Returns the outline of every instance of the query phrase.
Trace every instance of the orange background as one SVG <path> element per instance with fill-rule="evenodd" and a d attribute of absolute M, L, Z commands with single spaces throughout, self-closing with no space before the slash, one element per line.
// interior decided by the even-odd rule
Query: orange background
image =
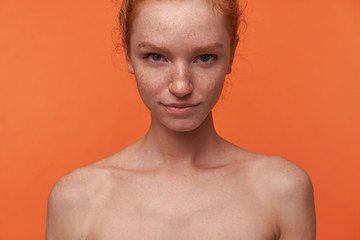
<path fill-rule="evenodd" d="M 144 134 L 149 124 L 149 115 L 138 96 L 134 79 L 126 71 L 122 55 L 115 54 L 111 33 L 116 25 L 117 6 L 110 0 L 75 1 L 19 0 L 0 0 L 0 228 L 0 239 L 44 239 L 47 195 L 58 178 L 73 169 L 97 161 L 118 151 L 134 141 Z M 310 175 L 314 183 L 318 226 L 318 240 L 339 239 L 360 240 L 360 96 L 360 4 L 358 0 L 250 0 L 246 11 L 248 28 L 242 39 L 234 65 L 232 74 L 227 80 L 223 95 L 214 112 L 216 127 L 219 133 L 236 144 L 252 151 L 282 156 L 302 166 Z"/>

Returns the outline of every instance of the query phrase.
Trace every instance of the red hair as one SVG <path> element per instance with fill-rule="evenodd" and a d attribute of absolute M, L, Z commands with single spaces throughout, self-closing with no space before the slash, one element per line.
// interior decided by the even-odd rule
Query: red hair
<path fill-rule="evenodd" d="M 239 0 L 207 0 L 212 4 L 214 8 L 222 14 L 228 23 L 227 27 L 231 41 L 231 49 L 233 54 L 236 48 L 237 44 L 239 40 L 239 27 L 242 15 L 243 15 L 243 8 L 239 9 Z M 122 46 L 126 52 L 129 57 L 131 52 L 129 52 L 130 46 L 130 39 L 132 23 L 136 16 L 137 10 L 141 2 L 145 1 L 147 0 L 123 0 L 121 6 L 119 17 L 120 28 L 121 36 L 121 40 Z"/>

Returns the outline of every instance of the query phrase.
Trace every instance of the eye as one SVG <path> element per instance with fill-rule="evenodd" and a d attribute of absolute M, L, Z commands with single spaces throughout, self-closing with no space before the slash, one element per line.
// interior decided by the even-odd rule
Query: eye
<path fill-rule="evenodd" d="M 151 61 L 158 62 L 163 60 L 163 57 L 159 54 L 154 53 L 150 53 L 145 56 L 145 57 L 149 59 Z"/>
<path fill-rule="evenodd" d="M 216 56 L 214 55 L 209 54 L 206 54 L 199 56 L 197 60 L 195 61 L 202 63 L 208 63 L 214 60 L 215 58 L 216 60 Z"/>

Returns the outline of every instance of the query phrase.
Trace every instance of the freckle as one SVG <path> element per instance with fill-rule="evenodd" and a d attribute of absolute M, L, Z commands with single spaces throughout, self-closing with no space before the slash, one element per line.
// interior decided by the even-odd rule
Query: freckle
<path fill-rule="evenodd" d="M 192 33 L 186 33 L 185 36 L 186 39 L 189 39 L 193 37 L 195 35 Z"/>
<path fill-rule="evenodd" d="M 154 78 L 154 77 L 144 73 L 138 73 L 137 78 L 136 76 L 137 82 L 139 82 L 141 78 L 141 82 L 140 85 L 142 89 L 150 89 L 155 87 L 156 85 L 156 81 L 150 81 L 155 79 Z"/>

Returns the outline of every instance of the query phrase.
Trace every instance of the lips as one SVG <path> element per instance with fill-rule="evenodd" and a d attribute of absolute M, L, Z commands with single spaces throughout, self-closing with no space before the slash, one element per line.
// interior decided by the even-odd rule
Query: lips
<path fill-rule="evenodd" d="M 162 104 L 169 113 L 173 115 L 179 116 L 183 116 L 191 114 L 196 108 L 199 104 L 195 104 L 179 103 L 171 103 L 169 104 Z"/>

